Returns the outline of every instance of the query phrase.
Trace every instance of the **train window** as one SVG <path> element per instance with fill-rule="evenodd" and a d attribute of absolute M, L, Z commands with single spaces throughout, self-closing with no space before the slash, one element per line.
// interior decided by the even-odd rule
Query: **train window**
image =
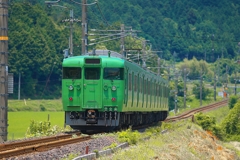
<path fill-rule="evenodd" d="M 130 78 L 128 80 L 130 81 L 128 81 L 129 83 L 128 87 L 129 85 L 129 89 L 131 92 L 132 89 L 131 85 L 132 87 L 132 74 L 130 72 L 128 77 Z"/>
<path fill-rule="evenodd" d="M 137 82 L 138 78 L 137 77 L 135 74 L 134 81 L 134 89 L 135 93 L 137 90 L 137 84 L 140 84 L 138 83 Z"/>
<path fill-rule="evenodd" d="M 85 68 L 85 79 L 90 80 L 96 80 L 100 79 L 100 68 Z"/>
<path fill-rule="evenodd" d="M 63 79 L 81 79 L 81 68 L 77 67 L 63 67 Z"/>
<path fill-rule="evenodd" d="M 139 77 L 139 93 L 142 93 L 142 79 L 143 78 Z"/>
<path fill-rule="evenodd" d="M 100 59 L 85 59 L 85 63 L 88 64 L 100 64 Z"/>
<path fill-rule="evenodd" d="M 151 86 L 151 82 L 149 81 L 147 82 L 148 86 L 147 84 L 148 88 L 147 93 L 149 95 L 150 94 Z"/>
<path fill-rule="evenodd" d="M 104 76 L 103 74 L 104 79 L 115 80 L 123 80 L 124 78 L 124 69 L 122 68 L 104 68 Z"/>
<path fill-rule="evenodd" d="M 147 92 L 147 82 L 148 81 L 144 80 L 144 94 L 148 93 Z"/>

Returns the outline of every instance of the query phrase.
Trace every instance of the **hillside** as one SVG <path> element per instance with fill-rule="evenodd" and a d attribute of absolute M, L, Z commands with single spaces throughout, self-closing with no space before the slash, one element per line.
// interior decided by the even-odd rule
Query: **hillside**
<path fill-rule="evenodd" d="M 240 41 L 240 34 L 238 30 L 240 22 L 239 11 L 240 13 L 240 2 L 236 0 L 222 0 L 215 2 L 202 1 L 198 0 L 193 2 L 184 0 L 159 1 L 127 0 L 121 1 L 99 0 L 97 5 L 88 5 L 88 23 L 89 33 L 91 28 L 100 29 L 115 29 L 120 30 L 120 25 L 131 26 L 134 30 L 139 30 L 138 37 L 142 37 L 151 42 L 153 50 L 163 51 L 157 55 L 169 61 L 173 61 L 182 62 L 184 58 L 191 59 L 194 57 L 205 60 L 209 63 L 216 61 L 218 57 L 225 58 L 219 66 L 222 70 L 219 76 L 221 77 L 225 74 L 226 64 L 231 65 L 228 73 L 233 74 L 233 69 L 235 60 L 240 57 L 238 42 Z M 63 50 L 68 48 L 68 44 L 69 28 L 65 27 L 70 24 L 60 22 L 64 19 L 69 16 L 69 9 L 73 8 L 75 18 L 81 19 L 81 6 L 71 2 L 60 1 L 59 5 L 68 6 L 68 10 L 57 7 L 48 7 L 44 4 L 44 0 L 36 1 L 29 1 L 15 0 L 10 3 L 9 12 L 9 72 L 14 74 L 15 83 L 14 90 L 14 94 L 9 98 L 17 98 L 18 80 L 20 73 L 22 78 L 21 84 L 21 96 L 25 98 L 59 98 L 61 95 L 61 67 Z M 74 23 L 74 32 L 73 36 L 74 46 L 74 55 L 81 55 L 81 23 Z M 96 46 L 89 46 L 89 51 L 94 47 L 104 47 L 111 50 L 120 51 L 120 40 L 103 43 Z M 133 48 L 140 43 L 130 39 L 126 41 L 126 47 Z M 88 3 L 94 2 L 89 0 Z"/>

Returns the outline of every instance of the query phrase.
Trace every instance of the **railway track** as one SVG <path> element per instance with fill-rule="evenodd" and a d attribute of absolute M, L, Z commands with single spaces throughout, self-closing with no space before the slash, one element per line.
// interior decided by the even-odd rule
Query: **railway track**
<path fill-rule="evenodd" d="M 211 104 L 209 104 L 209 105 L 194 109 L 190 111 L 184 113 L 178 116 L 171 117 L 167 118 L 164 122 L 171 122 L 180 120 L 193 117 L 195 113 L 206 111 L 212 110 L 220 107 L 228 105 L 228 99 L 227 99 Z"/>
<path fill-rule="evenodd" d="M 80 133 L 67 135 L 62 135 L 50 137 L 43 138 L 18 142 L 9 143 L 0 145 L 0 159 L 16 156 L 27 154 L 35 152 L 39 152 L 49 150 L 53 148 L 58 147 L 64 145 L 81 142 L 91 139 L 91 136 L 80 136 Z M 73 135 L 76 135 L 76 137 L 73 137 Z"/>
<path fill-rule="evenodd" d="M 55 136 L 31 140 L 2 144 L 0 144 L 0 159 L 2 159 L 21 155 L 28 154 L 36 152 L 40 152 L 48 150 L 65 145 L 75 143 L 86 141 L 91 139 L 91 136 L 81 136 L 80 132 L 76 133 L 75 133 L 64 135 Z M 225 100 L 199 108 L 194 109 L 190 111 L 184 113 L 178 116 L 171 117 L 167 118 L 164 122 L 171 122 L 193 117 L 194 114 L 200 112 L 206 111 L 218 108 L 222 106 L 226 106 L 228 103 L 228 99 L 225 99 Z M 76 135 L 75 139 L 72 135 Z"/>

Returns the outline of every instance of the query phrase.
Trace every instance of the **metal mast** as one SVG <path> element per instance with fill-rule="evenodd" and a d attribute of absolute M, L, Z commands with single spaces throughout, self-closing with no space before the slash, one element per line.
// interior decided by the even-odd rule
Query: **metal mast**
<path fill-rule="evenodd" d="M 124 35 L 125 33 L 124 28 L 124 24 L 121 24 L 121 52 L 122 56 L 125 56 L 125 52 L 124 54 L 125 51 L 124 40 Z"/>
<path fill-rule="evenodd" d="M 88 38 L 87 33 L 88 33 L 87 26 L 87 0 L 82 0 L 82 54 L 86 54 L 87 52 L 87 43 L 88 45 L 87 36 Z"/>
<path fill-rule="evenodd" d="M 7 141 L 7 136 L 8 134 L 7 129 L 8 123 L 8 119 L 7 115 L 8 115 L 7 111 L 8 105 L 8 0 L 0 0 L 0 138 L 1 136 L 0 141 L 1 142 Z"/>

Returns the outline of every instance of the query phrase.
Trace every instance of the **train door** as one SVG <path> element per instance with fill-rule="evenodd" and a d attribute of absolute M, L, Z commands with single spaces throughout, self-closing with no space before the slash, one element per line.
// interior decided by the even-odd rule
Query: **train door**
<path fill-rule="evenodd" d="M 87 108 L 100 109 L 102 106 L 102 86 L 100 78 L 101 74 L 101 69 L 99 68 L 90 68 L 90 67 L 84 69 L 83 89 L 83 108 Z"/>

